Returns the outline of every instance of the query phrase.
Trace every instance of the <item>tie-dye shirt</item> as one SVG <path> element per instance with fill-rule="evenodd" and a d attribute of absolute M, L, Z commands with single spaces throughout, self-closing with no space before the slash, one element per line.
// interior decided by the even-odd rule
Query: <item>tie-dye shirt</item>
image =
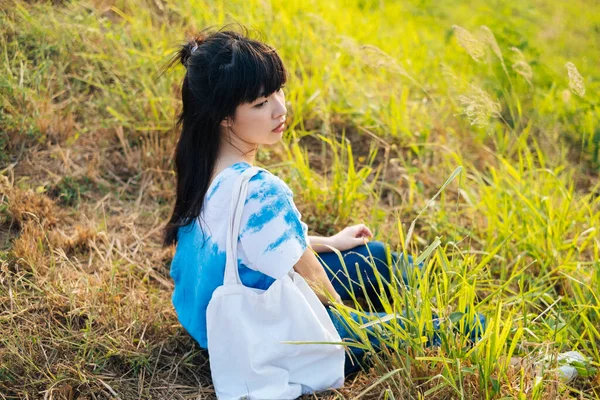
<path fill-rule="evenodd" d="M 237 177 L 251 165 L 245 162 L 238 162 L 221 171 L 215 178 L 208 189 L 200 218 L 178 231 L 178 242 L 171 266 L 170 274 L 174 282 L 172 301 L 180 322 L 187 331 L 203 348 L 207 348 L 206 309 L 214 290 L 223 284 L 226 255 L 226 239 L 232 188 Z M 245 286 L 266 289 L 276 280 L 290 271 L 308 246 L 307 227 L 293 201 L 293 193 L 282 180 L 266 170 L 261 170 L 250 179 L 240 227 L 238 242 L 238 263 L 240 279 Z"/>

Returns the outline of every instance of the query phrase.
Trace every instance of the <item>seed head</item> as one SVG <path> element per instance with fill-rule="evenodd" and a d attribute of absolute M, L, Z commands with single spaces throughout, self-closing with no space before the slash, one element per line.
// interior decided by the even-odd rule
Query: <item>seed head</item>
<path fill-rule="evenodd" d="M 531 80 L 533 76 L 532 68 L 527 62 L 523 54 L 517 47 L 512 47 L 509 49 L 513 52 L 515 61 L 512 65 L 513 70 L 520 75 L 531 85 Z"/>
<path fill-rule="evenodd" d="M 493 33 L 487 26 L 483 25 L 482 27 L 481 25 L 481 30 L 483 33 L 483 40 L 489 45 L 492 50 L 501 61 L 503 63 L 504 63 L 503 56 L 497 42 Z"/>
<path fill-rule="evenodd" d="M 457 25 L 453 25 L 454 32 L 457 39 L 459 45 L 465 49 L 473 59 L 477 62 L 482 62 L 484 58 L 485 54 L 485 48 L 484 44 L 475 38 L 470 32 L 463 28 Z"/>
<path fill-rule="evenodd" d="M 461 104 L 463 110 L 463 114 L 466 115 L 472 125 L 482 126 L 488 126 L 490 116 L 500 116 L 501 107 L 499 103 L 493 100 L 490 95 L 475 85 L 471 83 L 469 94 L 458 96 L 458 99 Z"/>
<path fill-rule="evenodd" d="M 578 71 L 575 65 L 568 61 L 565 65 L 568 71 L 569 81 L 569 86 L 572 92 L 576 94 L 581 97 L 583 97 L 585 93 L 585 87 L 583 83 L 583 78 Z"/>

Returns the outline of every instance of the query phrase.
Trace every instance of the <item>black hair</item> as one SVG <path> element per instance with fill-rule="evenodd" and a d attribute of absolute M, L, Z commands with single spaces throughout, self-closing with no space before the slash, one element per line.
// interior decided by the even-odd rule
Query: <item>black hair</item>
<path fill-rule="evenodd" d="M 182 109 L 177 119 L 177 127 L 182 129 L 174 153 L 174 159 L 176 178 L 176 199 L 171 217 L 164 229 L 163 245 L 168 246 L 177 243 L 178 229 L 189 224 L 201 215 L 204 199 L 210 183 L 219 150 L 220 122 L 227 117 L 233 117 L 239 104 L 252 102 L 262 96 L 268 96 L 281 88 L 287 80 L 287 72 L 276 50 L 259 40 L 250 39 L 248 29 L 238 24 L 239 31 L 223 28 L 214 32 L 211 27 L 203 30 L 180 48 L 164 69 L 168 69 L 179 61 L 186 69 L 181 88 Z"/>

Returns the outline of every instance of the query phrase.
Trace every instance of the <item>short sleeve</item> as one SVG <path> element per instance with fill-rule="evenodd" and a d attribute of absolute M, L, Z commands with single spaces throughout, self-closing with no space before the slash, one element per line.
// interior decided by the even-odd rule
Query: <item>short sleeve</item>
<path fill-rule="evenodd" d="M 275 279 L 283 277 L 297 262 L 305 251 L 308 245 L 307 225 L 301 220 L 301 216 L 293 201 L 293 193 L 285 183 L 279 178 L 267 171 L 260 171 L 250 179 L 248 193 L 242 214 L 238 247 L 242 249 L 246 259 L 246 265 Z"/>

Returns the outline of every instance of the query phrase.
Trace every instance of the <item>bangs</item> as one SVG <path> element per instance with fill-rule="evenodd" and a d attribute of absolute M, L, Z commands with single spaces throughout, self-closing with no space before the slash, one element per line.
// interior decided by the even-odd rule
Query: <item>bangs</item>
<path fill-rule="evenodd" d="M 246 42 L 238 42 L 239 46 L 233 53 L 232 63 L 234 67 L 233 76 L 231 76 L 234 101 L 238 104 L 245 103 L 250 103 L 263 96 L 268 96 L 281 88 L 287 82 L 287 73 L 282 61 L 276 51 L 272 48 L 262 43 L 253 41 Z"/>

